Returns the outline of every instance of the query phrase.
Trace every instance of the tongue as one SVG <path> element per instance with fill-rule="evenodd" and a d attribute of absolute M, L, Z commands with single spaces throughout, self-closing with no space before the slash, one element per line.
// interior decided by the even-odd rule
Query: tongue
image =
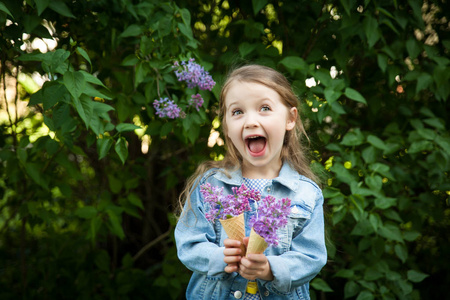
<path fill-rule="evenodd" d="M 254 139 L 250 139 L 248 142 L 248 146 L 251 152 L 255 153 L 259 153 L 260 152 L 264 149 L 265 143 L 265 139 L 263 138 L 258 138 Z"/>

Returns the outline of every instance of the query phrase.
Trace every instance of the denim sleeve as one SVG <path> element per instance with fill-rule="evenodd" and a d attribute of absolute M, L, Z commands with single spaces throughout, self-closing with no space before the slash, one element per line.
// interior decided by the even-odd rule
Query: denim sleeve
<path fill-rule="evenodd" d="M 186 267 L 192 271 L 207 275 L 216 275 L 224 272 L 225 265 L 223 251 L 225 247 L 221 247 L 215 242 L 220 239 L 216 235 L 213 224 L 206 219 L 203 208 L 203 203 L 198 186 L 191 195 L 191 208 L 185 206 L 184 210 L 175 228 L 175 238 L 178 256 L 180 260 Z"/>
<path fill-rule="evenodd" d="M 323 207 L 324 199 L 321 190 L 317 188 L 315 205 L 311 217 L 305 224 L 300 233 L 293 238 L 290 250 L 279 256 L 268 256 L 269 263 L 275 280 L 265 283 L 265 287 L 269 290 L 277 294 L 287 294 L 293 289 L 311 281 L 320 271 L 326 263 L 327 255 L 325 244 L 324 222 Z"/>

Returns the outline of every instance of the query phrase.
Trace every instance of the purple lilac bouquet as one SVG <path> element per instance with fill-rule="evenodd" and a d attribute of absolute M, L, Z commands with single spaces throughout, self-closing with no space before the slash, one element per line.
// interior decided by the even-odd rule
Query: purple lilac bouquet
<path fill-rule="evenodd" d="M 183 61 L 180 63 L 176 61 L 172 67 L 178 80 L 187 82 L 188 88 L 194 88 L 197 86 L 202 90 L 210 90 L 214 87 L 215 83 L 211 76 L 203 67 L 196 63 L 194 59 L 190 59 L 187 63 Z M 153 105 L 156 110 L 156 115 L 162 118 L 167 117 L 173 119 L 186 116 L 182 110 L 173 100 L 169 100 L 169 98 L 161 98 L 158 100 L 154 100 Z M 205 101 L 199 93 L 191 97 L 188 102 L 188 107 L 193 106 L 198 112 Z"/>
<path fill-rule="evenodd" d="M 169 100 L 169 98 L 162 98 L 161 96 L 160 100 L 154 100 L 153 105 L 156 110 L 156 116 L 157 114 L 160 118 L 167 117 L 173 119 L 180 117 L 181 109 L 177 104 L 175 104 L 173 100 Z"/>
<path fill-rule="evenodd" d="M 200 186 L 200 191 L 204 199 L 204 201 L 210 205 L 210 210 L 205 215 L 208 220 L 213 222 L 216 219 L 225 220 L 239 215 L 246 211 L 250 210 L 249 199 L 252 199 L 256 201 L 260 201 L 260 193 L 257 191 L 251 190 L 243 185 L 239 188 L 235 187 L 232 188 L 233 194 L 223 195 L 223 188 L 215 187 L 208 183 L 206 183 Z"/>
<path fill-rule="evenodd" d="M 190 106 L 194 106 L 197 111 L 199 111 L 200 107 L 203 105 L 204 101 L 201 95 L 199 94 L 195 94 L 197 95 L 192 95 L 191 99 L 189 100 L 189 104 Z"/>
<path fill-rule="evenodd" d="M 202 90 L 212 90 L 215 84 L 215 82 L 209 74 L 209 72 L 205 71 L 202 66 L 194 62 L 196 60 L 192 58 L 187 63 L 184 61 L 181 62 L 181 65 L 176 61 L 173 66 L 173 68 L 176 68 L 175 73 L 179 81 L 186 81 L 188 88 L 193 88 L 197 86 Z"/>
<path fill-rule="evenodd" d="M 250 220 L 250 226 L 253 227 L 254 231 L 262 237 L 263 237 L 268 244 L 278 245 L 278 238 L 276 233 L 278 229 L 283 227 L 287 225 L 288 219 L 290 212 L 290 207 L 291 199 L 285 198 L 278 200 L 272 196 L 269 195 L 259 201 L 257 215 L 252 217 Z"/>

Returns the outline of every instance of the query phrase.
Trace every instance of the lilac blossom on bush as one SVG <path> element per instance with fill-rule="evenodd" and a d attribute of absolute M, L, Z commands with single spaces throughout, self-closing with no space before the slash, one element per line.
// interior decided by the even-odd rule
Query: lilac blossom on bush
<path fill-rule="evenodd" d="M 239 188 L 235 187 L 232 188 L 233 194 L 223 195 L 223 188 L 218 188 L 213 186 L 209 183 L 206 183 L 200 186 L 200 191 L 204 199 L 205 203 L 209 204 L 210 208 L 208 212 L 205 215 L 208 220 L 212 222 L 216 219 L 228 219 L 239 215 L 246 211 L 250 211 L 249 199 L 252 199 L 256 201 L 260 201 L 260 193 L 257 191 L 249 189 L 243 185 Z"/>
<path fill-rule="evenodd" d="M 268 244 L 278 245 L 278 241 L 277 230 L 287 225 L 289 213 L 290 213 L 290 207 L 291 199 L 285 198 L 278 200 L 269 194 L 258 203 L 257 215 L 251 217 L 250 222 L 250 226 L 253 227 L 254 231 L 262 237 L 263 237 Z"/>
<path fill-rule="evenodd" d="M 157 115 L 162 118 L 167 117 L 173 119 L 180 117 L 181 109 L 177 104 L 175 104 L 173 100 L 169 100 L 169 98 L 162 98 L 161 96 L 160 100 L 154 100 L 153 105 L 156 110 L 156 115 Z"/>
<path fill-rule="evenodd" d="M 178 62 L 175 62 L 173 67 L 176 68 L 175 74 L 179 81 L 186 81 L 188 88 L 193 88 L 197 86 L 202 90 L 212 90 L 215 84 L 215 82 L 209 73 L 209 72 L 205 71 L 202 66 L 194 62 L 196 60 L 191 58 L 187 63 L 184 61 L 181 62 L 181 67 Z"/>
<path fill-rule="evenodd" d="M 194 106 L 197 111 L 199 111 L 201 106 L 203 105 L 204 101 L 201 95 L 199 94 L 195 94 L 197 95 L 192 95 L 191 99 L 189 100 L 189 104 L 190 106 Z"/>

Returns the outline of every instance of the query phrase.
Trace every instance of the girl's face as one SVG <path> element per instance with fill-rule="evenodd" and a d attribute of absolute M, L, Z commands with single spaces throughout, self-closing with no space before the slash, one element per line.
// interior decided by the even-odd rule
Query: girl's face
<path fill-rule="evenodd" d="M 234 81 L 230 85 L 224 99 L 226 108 L 225 113 L 225 121 L 227 125 L 227 134 L 230 139 L 243 158 L 242 172 L 244 177 L 251 178 L 265 178 L 269 179 L 277 177 L 282 164 L 281 159 L 281 152 L 286 131 L 294 129 L 297 115 L 297 110 L 295 107 L 289 108 L 284 104 L 280 96 L 277 92 L 266 86 L 258 83 Z"/>

